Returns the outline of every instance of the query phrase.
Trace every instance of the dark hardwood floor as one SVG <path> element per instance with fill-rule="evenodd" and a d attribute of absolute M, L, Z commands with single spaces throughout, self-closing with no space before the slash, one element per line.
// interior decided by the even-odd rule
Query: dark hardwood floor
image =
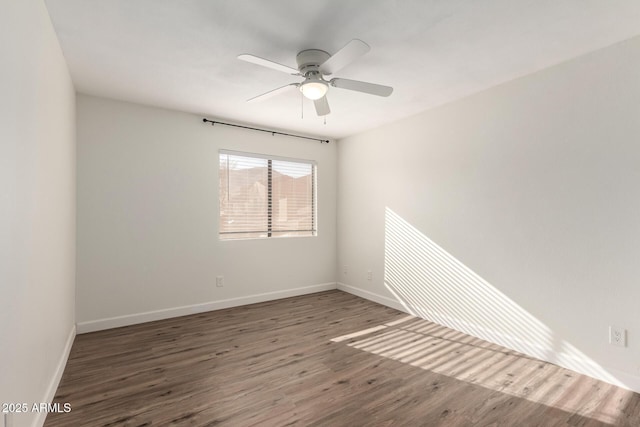
<path fill-rule="evenodd" d="M 54 402 L 71 404 L 71 413 L 49 413 L 45 426 L 426 426 L 640 426 L 640 395 L 552 365 L 340 291 L 322 293 L 131 326 L 77 336 Z"/>

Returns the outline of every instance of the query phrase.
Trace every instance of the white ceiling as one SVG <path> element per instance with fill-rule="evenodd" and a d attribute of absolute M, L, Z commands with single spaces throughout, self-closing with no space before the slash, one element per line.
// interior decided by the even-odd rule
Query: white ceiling
<path fill-rule="evenodd" d="M 640 34 L 640 0 L 627 0 L 295 0 L 45 0 L 76 86 L 79 92 L 194 113 L 209 117 L 337 139 L 382 125 Z M 316 116 L 311 101 L 304 101 L 304 115 L 301 119 L 301 95 L 295 90 L 259 103 L 246 104 L 248 98 L 302 79 L 235 59 L 238 54 L 250 53 L 296 68 L 295 55 L 300 50 L 316 48 L 334 53 L 354 37 L 369 43 L 372 51 L 334 75 L 392 86 L 395 92 L 387 99 L 331 87 L 328 97 L 332 111 L 325 124 Z"/>

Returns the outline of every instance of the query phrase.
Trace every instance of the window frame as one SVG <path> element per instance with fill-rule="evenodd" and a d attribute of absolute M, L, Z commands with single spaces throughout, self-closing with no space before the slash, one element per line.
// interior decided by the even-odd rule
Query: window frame
<path fill-rule="evenodd" d="M 317 237 L 318 233 L 317 194 L 317 164 L 316 160 L 295 158 L 261 153 L 256 153 L 225 149 L 221 148 L 218 152 L 218 241 L 260 240 L 286 238 L 302 238 Z M 267 161 L 267 192 L 268 196 L 267 207 L 267 230 L 257 231 L 222 232 L 220 224 L 220 214 L 222 207 L 220 199 L 220 159 L 221 155 L 228 155 L 255 158 Z M 286 232 L 309 232 L 309 235 L 275 236 L 271 234 L 282 232 L 279 230 L 273 230 L 273 220 L 272 181 L 273 161 L 279 161 L 295 163 L 307 164 L 311 166 L 311 221 L 312 225 L 311 230 L 286 230 Z M 229 238 L 224 238 L 223 235 L 244 234 L 250 233 L 266 233 L 266 236 Z"/>

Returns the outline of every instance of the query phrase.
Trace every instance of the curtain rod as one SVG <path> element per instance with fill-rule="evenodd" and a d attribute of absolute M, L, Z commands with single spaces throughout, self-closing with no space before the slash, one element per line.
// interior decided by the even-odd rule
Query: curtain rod
<path fill-rule="evenodd" d="M 209 122 L 213 126 L 216 124 L 246 129 L 270 133 L 274 135 L 278 134 L 279 135 L 294 137 L 304 139 L 318 141 L 321 143 L 329 143 L 329 140 L 322 139 L 303 136 L 290 134 L 281 132 L 251 127 L 222 122 L 209 120 L 205 118 L 201 119 L 205 123 Z"/>

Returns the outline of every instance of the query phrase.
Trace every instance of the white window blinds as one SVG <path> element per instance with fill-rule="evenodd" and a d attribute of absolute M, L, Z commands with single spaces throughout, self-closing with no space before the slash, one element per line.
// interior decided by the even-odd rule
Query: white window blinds
<path fill-rule="evenodd" d="M 220 238 L 224 240 L 237 239 L 276 237 L 311 236 L 316 235 L 315 202 L 315 162 L 279 158 L 254 154 L 219 151 Z"/>

